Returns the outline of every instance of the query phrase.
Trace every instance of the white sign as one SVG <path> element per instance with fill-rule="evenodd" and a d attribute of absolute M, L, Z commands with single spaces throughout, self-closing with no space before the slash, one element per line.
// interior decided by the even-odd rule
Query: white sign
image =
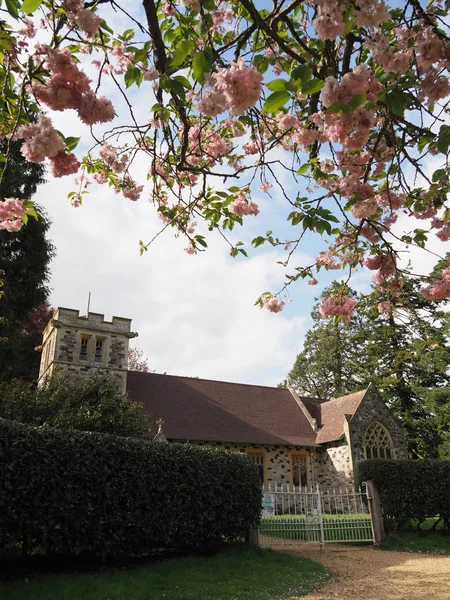
<path fill-rule="evenodd" d="M 271 517 L 275 516 L 275 494 L 270 494 L 264 493 L 262 500 L 262 517 Z"/>

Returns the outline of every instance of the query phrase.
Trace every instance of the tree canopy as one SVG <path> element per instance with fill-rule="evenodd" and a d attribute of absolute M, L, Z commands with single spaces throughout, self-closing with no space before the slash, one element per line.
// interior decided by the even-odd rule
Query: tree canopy
<path fill-rule="evenodd" d="M 418 292 L 416 283 L 407 282 L 410 307 L 408 311 L 398 309 L 394 313 L 380 314 L 377 305 L 386 301 L 386 295 L 375 289 L 367 296 L 351 291 L 351 297 L 359 299 L 360 309 L 345 326 L 341 321 L 324 319 L 318 309 L 321 301 L 333 293 L 334 284 L 324 291 L 323 296 L 313 310 L 313 327 L 307 332 L 302 352 L 298 355 L 286 381 L 302 395 L 329 399 L 364 389 L 371 382 L 376 385 L 386 403 L 400 420 L 404 428 L 409 452 L 412 457 L 450 458 L 450 415 L 449 411 L 450 389 L 450 352 L 448 341 L 450 330 L 450 317 L 438 303 L 426 299 Z M 418 323 L 411 322 L 411 314 L 420 318 Z"/>
<path fill-rule="evenodd" d="M 87 380 L 76 378 L 66 378 L 56 375 L 46 382 L 46 386 L 37 388 L 36 385 L 17 380 L 0 382 L 0 417 L 38 426 L 50 426 L 60 428 L 113 434 L 123 436 L 149 436 L 149 421 L 141 405 L 127 396 L 122 396 L 113 377 L 103 374 L 99 374 Z"/>
<path fill-rule="evenodd" d="M 17 231 L 0 230 L 0 265 L 2 282 L 0 308 L 0 379 L 7 379 L 15 377 L 35 381 L 39 370 L 40 354 L 34 350 L 42 341 L 42 332 L 50 316 L 51 309 L 47 302 L 49 294 L 49 264 L 55 252 L 54 246 L 47 238 L 50 222 L 44 209 L 37 205 L 33 210 L 29 210 L 30 219 L 27 226 Z M 9 158 L 0 183 L 0 197 L 13 196 L 31 198 L 39 185 L 44 182 L 44 165 L 26 161 L 20 152 L 20 143 L 14 142 L 9 147 Z M 5 151 L 9 146 L 3 139 L 0 143 L 0 151 Z"/>
<path fill-rule="evenodd" d="M 450 50 L 447 18 L 450 2 L 411 0 L 391 5 L 383 0 L 258 0 L 188 0 L 144 1 L 137 7 L 118 0 L 9 0 L 0 7 L 0 35 L 1 131 L 7 142 L 0 168 L 5 176 L 14 140 L 20 140 L 22 154 L 30 163 L 48 163 L 53 177 L 77 174 L 76 186 L 69 199 L 80 206 L 90 184 L 106 184 L 131 201 L 139 200 L 146 185 L 164 230 L 174 226 L 186 239 L 186 252 L 194 254 L 205 249 L 208 239 L 196 228 L 199 220 L 224 237 L 233 256 L 247 255 L 246 245 L 230 232 L 259 213 L 257 194 L 268 194 L 293 231 L 287 240 L 275 231 L 263 231 L 250 242 L 252 247 L 271 245 L 286 255 L 280 262 L 286 270 L 284 283 L 261 296 L 257 303 L 275 313 L 283 309 L 285 288 L 301 277 L 315 285 L 320 270 L 344 269 L 349 276 L 361 265 L 373 271 L 377 288 L 388 296 L 384 309 L 389 312 L 404 292 L 405 280 L 413 275 L 398 259 L 399 253 L 415 246 L 426 249 L 434 236 L 443 241 L 450 240 L 448 153 L 450 146 L 448 111 Z M 49 111 L 70 110 L 92 131 L 92 148 L 82 157 L 76 130 L 56 131 Z M 0 203 L 0 228 L 16 231 L 32 209 L 25 191 Z M 321 304 L 322 314 L 350 319 L 356 304 L 344 283 Z M 421 292 L 431 300 L 450 297 L 450 269 L 447 264 L 439 276 L 427 278 Z M 297 252 L 310 234 L 327 235 L 327 249 L 305 263 Z M 102 95 L 103 88 L 113 86 L 127 108 L 118 115 L 111 99 Z M 94 82 L 85 73 L 92 63 L 97 70 Z M 146 97 L 148 112 L 137 109 L 141 98 Z M 146 166 L 147 175 L 133 166 L 137 159 Z M 140 240 L 142 253 L 153 240 Z"/>

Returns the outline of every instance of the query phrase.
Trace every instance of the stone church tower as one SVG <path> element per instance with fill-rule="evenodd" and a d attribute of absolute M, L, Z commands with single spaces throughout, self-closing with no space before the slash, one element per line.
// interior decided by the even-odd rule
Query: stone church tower
<path fill-rule="evenodd" d="M 44 330 L 39 378 L 39 385 L 43 384 L 46 378 L 56 371 L 60 372 L 64 376 L 74 376 L 87 378 L 99 371 L 116 375 L 120 383 L 120 388 L 123 394 L 126 389 L 127 366 L 129 339 L 136 337 L 137 333 L 131 332 L 131 319 L 112 316 L 112 322 L 105 321 L 103 314 L 89 312 L 86 316 L 80 316 L 79 311 L 60 307 L 56 311 Z"/>

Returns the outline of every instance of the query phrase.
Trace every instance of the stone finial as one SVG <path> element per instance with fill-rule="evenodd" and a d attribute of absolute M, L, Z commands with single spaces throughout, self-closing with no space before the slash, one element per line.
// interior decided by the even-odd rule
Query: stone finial
<path fill-rule="evenodd" d="M 167 443 L 168 441 L 164 433 L 162 428 L 164 424 L 164 421 L 161 417 L 156 420 L 156 424 L 158 425 L 158 430 L 156 434 L 153 438 L 152 441 L 157 442 Z"/>

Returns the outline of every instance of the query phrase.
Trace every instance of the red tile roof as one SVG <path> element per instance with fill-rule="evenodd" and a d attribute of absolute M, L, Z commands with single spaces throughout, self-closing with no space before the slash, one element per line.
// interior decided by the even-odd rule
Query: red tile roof
<path fill-rule="evenodd" d="M 127 390 L 132 398 L 142 403 L 151 420 L 152 431 L 157 431 L 156 422 L 160 417 L 164 420 L 163 431 L 168 439 L 216 441 L 235 443 L 244 443 L 309 446 L 339 439 L 343 435 L 345 414 L 353 415 L 365 394 L 365 390 L 326 402 L 311 398 L 299 398 L 317 423 L 318 433 L 314 432 L 307 418 L 288 389 L 225 382 L 193 378 L 128 371 Z"/>
<path fill-rule="evenodd" d="M 127 390 L 131 397 L 142 403 L 151 417 L 152 431 L 156 431 L 155 421 L 161 417 L 164 421 L 163 430 L 167 438 L 243 443 L 314 446 L 315 442 L 315 433 L 290 392 L 286 389 L 224 382 L 192 378 L 129 371 L 127 378 Z"/>
<path fill-rule="evenodd" d="M 344 434 L 344 427 L 345 415 L 353 416 L 360 404 L 366 393 L 366 390 L 357 392 L 318 404 L 320 411 L 320 420 L 318 424 L 320 428 L 317 434 L 316 443 L 322 443 L 337 440 Z"/>

